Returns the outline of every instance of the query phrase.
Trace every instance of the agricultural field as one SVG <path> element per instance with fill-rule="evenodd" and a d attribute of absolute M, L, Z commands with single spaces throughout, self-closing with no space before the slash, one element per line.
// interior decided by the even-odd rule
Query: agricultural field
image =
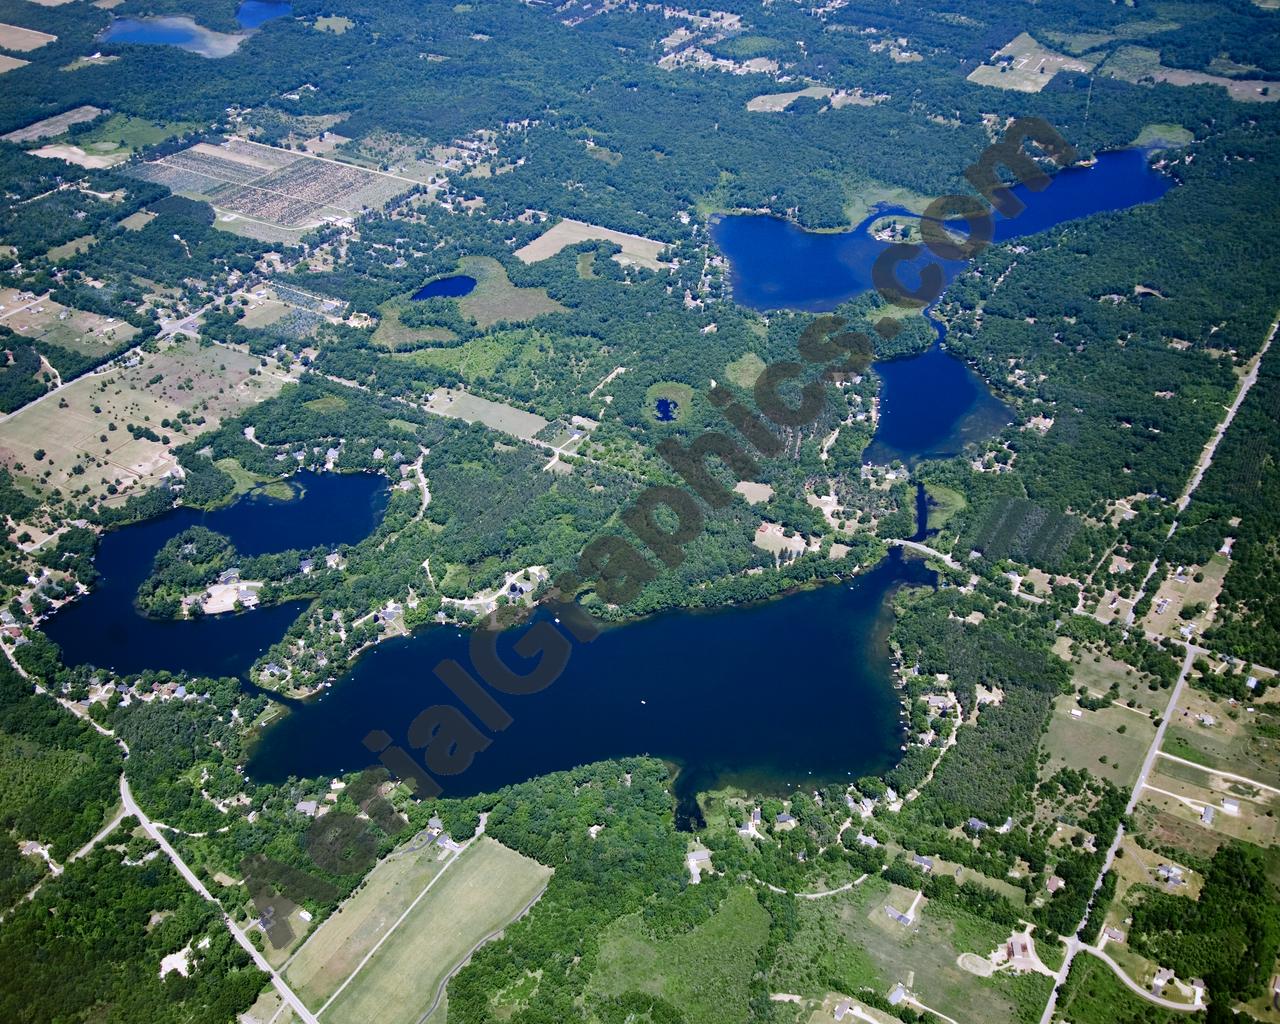
<path fill-rule="evenodd" d="M 0 23 L 0 48 L 15 52 L 27 52 L 38 49 L 55 41 L 58 36 L 6 23 Z"/>
<path fill-rule="evenodd" d="M 0 422 L 0 463 L 41 490 L 87 488 L 91 496 L 115 495 L 157 481 L 177 465 L 171 449 L 193 435 L 164 429 L 162 423 L 186 411 L 206 417 L 202 430 L 215 428 L 221 420 L 278 393 L 285 379 L 270 372 L 258 372 L 257 358 L 223 346 L 203 348 L 185 338 L 157 352 L 139 356 L 102 372 L 79 378 L 53 396 L 29 405 Z M 129 435 L 127 424 L 149 427 L 171 444 Z"/>
<path fill-rule="evenodd" d="M 506 271 L 498 261 L 490 257 L 468 256 L 460 262 L 460 273 L 473 277 L 477 283 L 474 290 L 456 300 L 461 313 L 483 330 L 501 322 L 517 323 L 531 320 L 546 314 L 564 311 L 564 307 L 549 297 L 545 289 L 517 287 L 511 283 Z"/>
<path fill-rule="evenodd" d="M 0 53 L 0 75 L 27 65 L 31 62 L 16 58 Z"/>
<path fill-rule="evenodd" d="M 365 1024 L 373 1019 L 386 1024 L 415 1024 L 435 1005 L 449 976 L 469 957 L 472 951 L 529 909 L 545 887 L 552 871 L 482 835 L 440 873 L 437 881 L 322 1014 L 326 1024 Z"/>
<path fill-rule="evenodd" d="M 598 961 L 589 989 L 602 996 L 617 996 L 633 990 L 655 995 L 680 1008 L 687 1024 L 736 1024 L 748 1017 L 747 994 L 758 953 L 768 937 L 769 917 L 749 888 L 736 888 L 730 892 L 713 915 L 689 932 L 659 939 L 647 933 L 638 913 L 615 921 L 601 938 Z"/>
<path fill-rule="evenodd" d="M 392 198 L 414 186 L 414 181 L 233 138 L 220 146 L 201 143 L 133 170 L 137 176 L 166 185 L 177 193 L 208 201 L 221 213 L 220 227 L 232 216 L 278 228 L 300 231 L 317 226 L 326 220 L 348 218 L 364 210 L 381 208 Z"/>
<path fill-rule="evenodd" d="M 1023 32 L 991 56 L 992 63 L 981 64 L 969 74 L 968 81 L 981 85 L 1023 92 L 1040 92 L 1057 73 L 1064 71 L 1084 74 L 1092 70 L 1096 62 L 1087 58 L 1066 56 L 1041 45 L 1030 34 Z"/>
<path fill-rule="evenodd" d="M 799 927 L 796 936 L 781 949 L 769 981 L 770 990 L 819 997 L 837 982 L 848 995 L 865 986 L 882 995 L 901 982 L 921 1004 L 958 1021 L 1017 1020 L 1022 1001 L 1043 1003 L 1051 984 L 1048 977 L 1033 975 L 1018 978 L 1001 971 L 985 979 L 958 966 L 961 954 L 968 953 L 984 958 L 1008 939 L 1008 932 L 967 912 L 922 900 L 916 906 L 913 923 L 904 925 L 888 916 L 887 908 L 903 914 L 912 906 L 917 893 L 873 877 L 857 888 L 824 899 L 798 901 Z"/>
<path fill-rule="evenodd" d="M 432 843 L 423 849 L 418 838 L 379 863 L 366 879 L 360 889 L 316 930 L 292 959 L 286 973 L 286 979 L 310 1009 L 319 1010 L 434 878 L 452 855 L 444 848 Z"/>
<path fill-rule="evenodd" d="M 464 420 L 469 423 L 479 422 L 493 429 L 528 441 L 548 426 L 548 421 L 540 416 L 474 395 L 462 390 L 443 388 L 432 393 L 423 407 L 428 411 L 437 415 Z"/>
<path fill-rule="evenodd" d="M 617 244 L 623 250 L 613 258 L 623 265 L 633 264 L 655 270 L 666 266 L 658 258 L 665 246 L 662 242 L 570 219 L 563 219 L 539 237 L 516 251 L 514 255 L 524 263 L 531 264 L 554 256 L 566 247 L 589 241 L 603 241 Z"/>
<path fill-rule="evenodd" d="M 1135 46 L 1124 46 L 1117 49 L 1099 68 L 1100 73 L 1134 83 L 1153 82 L 1179 86 L 1202 85 L 1215 85 L 1224 88 L 1232 99 L 1242 102 L 1272 102 L 1280 99 L 1280 89 L 1274 88 L 1275 83 L 1266 80 L 1233 78 L 1196 71 L 1165 67 L 1161 62 L 1160 53 L 1157 49 Z"/>
<path fill-rule="evenodd" d="M 64 306 L 50 299 L 42 299 L 38 303 L 4 318 L 3 324 L 17 333 L 89 357 L 101 356 L 133 338 L 139 330 L 128 323 L 94 313 Z M 49 254 L 54 259 L 60 258 L 52 249 Z M 84 239 L 72 241 L 68 246 L 84 241 Z"/>
<path fill-rule="evenodd" d="M 797 99 L 804 97 L 819 99 L 824 99 L 832 95 L 834 91 L 831 87 L 815 86 L 810 86 L 803 89 L 787 92 L 769 93 L 757 96 L 747 101 L 746 109 L 753 112 L 780 112 L 785 110 Z"/>
<path fill-rule="evenodd" d="M 105 112 L 96 106 L 84 105 L 38 121 L 0 136 L 5 141 L 21 144 L 47 138 L 52 138 L 64 134 L 72 125 L 93 120 Z"/>

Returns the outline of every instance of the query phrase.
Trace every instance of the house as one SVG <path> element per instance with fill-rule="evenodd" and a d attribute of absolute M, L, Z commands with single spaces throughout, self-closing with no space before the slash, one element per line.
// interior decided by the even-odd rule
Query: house
<path fill-rule="evenodd" d="M 932 873 L 934 866 L 932 859 L 914 853 L 912 859 L 915 865 L 919 867 L 926 873 Z"/>
<path fill-rule="evenodd" d="M 788 813 L 783 812 L 775 816 L 775 824 L 784 825 L 794 824 L 796 820 L 793 816 Z"/>
<path fill-rule="evenodd" d="M 1179 867 L 1174 865 L 1164 864 L 1160 864 L 1156 870 L 1156 875 L 1169 885 L 1179 885 L 1184 883 L 1183 870 Z"/>
<path fill-rule="evenodd" d="M 842 1022 L 846 1016 L 856 1019 L 852 1002 L 848 998 L 838 1003 L 835 1007 L 833 1012 L 834 1018 L 837 1022 Z"/>
<path fill-rule="evenodd" d="M 1230 798 L 1224 798 L 1222 801 L 1222 811 L 1227 814 L 1234 815 L 1238 815 L 1240 810 L 1238 801 Z"/>
<path fill-rule="evenodd" d="M 1212 825 L 1214 814 L 1214 809 L 1210 806 L 1205 806 L 1201 814 L 1201 820 L 1204 825 Z"/>
<path fill-rule="evenodd" d="M 758 806 L 751 811 L 751 824 L 755 826 L 760 825 L 762 820 L 761 809 Z"/>
<path fill-rule="evenodd" d="M 879 846 L 878 840 L 873 836 L 860 832 L 857 837 L 857 842 L 861 845 L 872 848 L 875 848 Z"/>
<path fill-rule="evenodd" d="M 970 817 L 966 823 L 967 830 L 976 834 L 988 828 L 987 823 L 975 817 Z"/>
<path fill-rule="evenodd" d="M 1152 993 L 1160 995 L 1165 985 L 1175 977 L 1175 972 L 1169 968 L 1159 968 L 1156 973 L 1151 984 Z"/>
<path fill-rule="evenodd" d="M 1066 884 L 1063 879 L 1056 875 L 1052 875 L 1046 883 L 1046 888 L 1050 894 L 1054 894 L 1064 888 Z"/>
<path fill-rule="evenodd" d="M 897 983 L 889 993 L 887 997 L 888 1002 L 893 1006 L 899 1005 L 907 998 L 907 991 L 904 985 Z"/>
<path fill-rule="evenodd" d="M 312 817 L 316 815 L 318 808 L 318 802 L 314 800 L 299 801 L 295 805 L 295 811 L 304 815 Z"/>
<path fill-rule="evenodd" d="M 1114 942 L 1123 943 L 1126 939 L 1126 934 L 1122 931 L 1114 927 L 1109 926 L 1103 929 L 1104 936 L 1109 940 Z"/>
<path fill-rule="evenodd" d="M 885 912 L 890 919 L 898 923 L 910 927 L 913 923 L 912 918 L 908 915 L 904 914 L 889 906 L 885 906 Z"/>
<path fill-rule="evenodd" d="M 304 558 L 300 560 L 299 567 L 300 572 L 305 575 L 311 573 L 314 568 L 314 560 L 310 558 Z"/>
<path fill-rule="evenodd" d="M 1201 725 L 1207 727 L 1211 727 L 1216 723 L 1213 715 L 1205 713 L 1198 716 L 1198 720 Z"/>
<path fill-rule="evenodd" d="M 1074 719 L 1082 719 L 1083 713 L 1080 708 L 1074 708 L 1070 710 L 1070 716 Z"/>
<path fill-rule="evenodd" d="M 221 573 L 217 579 L 217 583 L 225 585 L 240 583 L 240 572 L 239 568 L 229 568 Z"/>
<path fill-rule="evenodd" d="M 1009 816 L 1002 825 L 998 827 L 997 832 L 1001 834 L 1006 834 L 1013 828 L 1013 820 L 1011 816 Z"/>

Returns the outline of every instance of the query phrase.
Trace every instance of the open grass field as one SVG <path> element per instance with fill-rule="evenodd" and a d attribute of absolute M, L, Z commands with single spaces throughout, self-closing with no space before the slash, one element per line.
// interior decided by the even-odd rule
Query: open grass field
<path fill-rule="evenodd" d="M 495 430 L 527 440 L 533 437 L 546 427 L 549 421 L 535 414 L 458 390 L 445 388 L 435 391 L 425 405 L 426 410 L 438 415 L 460 419 L 470 423 L 479 422 Z"/>
<path fill-rule="evenodd" d="M 1043 737 L 1041 749 L 1050 756 L 1042 771 L 1042 777 L 1050 777 L 1063 767 L 1087 770 L 1124 788 L 1132 788 L 1155 731 L 1155 726 L 1146 715 L 1114 705 L 1096 711 L 1082 710 L 1080 718 L 1072 718 L 1070 711 L 1078 707 L 1073 697 L 1063 696 L 1056 699 L 1048 730 Z"/>
<path fill-rule="evenodd" d="M 1169 753 L 1211 768 L 1219 768 L 1273 787 L 1280 787 L 1280 702 L 1269 700 L 1233 707 L 1225 700 L 1216 700 L 1209 694 L 1191 689 L 1181 702 L 1179 713 L 1170 723 L 1163 749 Z M 1200 718 L 1206 715 L 1213 719 L 1213 725 L 1204 725 Z"/>
<path fill-rule="evenodd" d="M 457 336 L 451 329 L 441 326 L 416 327 L 405 324 L 398 314 L 411 303 L 401 298 L 387 301 L 379 309 L 379 321 L 372 340 L 379 346 L 392 352 L 407 352 L 426 347 L 437 346 L 444 342 L 456 340 Z"/>
<path fill-rule="evenodd" d="M 516 323 L 530 320 L 545 314 L 563 311 L 564 307 L 550 297 L 544 288 L 524 288 L 513 285 L 501 264 L 491 257 L 471 256 L 461 260 L 460 273 L 474 277 L 477 283 L 474 291 L 457 299 L 460 312 L 483 330 L 500 322 Z"/>
<path fill-rule="evenodd" d="M 100 356 L 138 334 L 138 329 L 127 323 L 105 317 L 99 314 L 67 307 L 46 299 L 27 309 L 4 318 L 3 324 L 19 334 L 53 344 L 85 356 Z M 69 253 L 55 254 L 55 250 L 50 250 L 49 256 L 54 259 L 64 258 Z M 67 246 L 83 243 L 85 239 L 77 239 Z M 74 251 L 82 251 L 79 245 Z"/>
<path fill-rule="evenodd" d="M 624 265 L 630 263 L 656 270 L 664 265 L 658 258 L 666 243 L 570 219 L 564 219 L 536 239 L 516 251 L 515 256 L 523 262 L 531 264 L 554 256 L 564 248 L 586 241 L 605 241 L 619 245 L 622 251 L 614 258 Z"/>
<path fill-rule="evenodd" d="M 1113 684 L 1117 685 L 1119 690 L 1117 702 L 1127 704 L 1131 701 L 1146 712 L 1155 709 L 1162 711 L 1167 703 L 1167 692 L 1159 689 L 1150 690 L 1150 683 L 1134 668 L 1103 653 L 1077 647 L 1072 673 L 1073 687 L 1085 686 L 1093 696 L 1101 696 L 1107 693 Z"/>
<path fill-rule="evenodd" d="M 77 139 L 77 144 L 90 154 L 117 155 L 122 159 L 142 149 L 152 146 L 197 127 L 197 122 L 181 122 L 159 123 L 143 118 L 114 113 L 107 121 L 87 134 Z"/>
<path fill-rule="evenodd" d="M 551 870 L 482 835 L 440 874 L 434 885 L 323 1014 L 324 1024 L 414 1024 L 432 1005 L 444 982 L 481 942 L 514 920 L 538 897 L 550 878 Z"/>
<path fill-rule="evenodd" d="M 759 376 L 765 369 L 765 364 L 759 355 L 753 352 L 748 352 L 725 366 L 726 374 L 731 382 L 741 388 L 752 388 Z"/>
<path fill-rule="evenodd" d="M 1180 86 L 1207 84 L 1220 86 L 1226 90 L 1232 99 L 1243 102 L 1272 102 L 1280 99 L 1280 91 L 1270 82 L 1264 80 L 1231 78 L 1197 71 L 1165 67 L 1160 61 L 1160 53 L 1157 49 L 1137 46 L 1121 46 L 1099 68 L 1100 73 L 1131 82 L 1140 83 L 1146 80 Z M 1262 89 L 1269 89 L 1264 95 Z"/>
<path fill-rule="evenodd" d="M 434 843 L 422 849 L 420 840 L 414 839 L 403 849 L 380 862 L 366 878 L 361 888 L 316 930 L 294 957 L 286 972 L 286 979 L 310 1009 L 317 1010 L 326 1002 L 439 872 L 450 854 Z"/>
<path fill-rule="evenodd" d="M 921 901 L 913 925 L 905 926 L 888 917 L 886 906 L 901 912 L 911 906 L 915 893 L 873 877 L 855 889 L 818 900 L 798 901 L 800 925 L 796 936 L 782 948 L 769 981 L 770 990 L 820 997 L 838 982 L 842 991 L 852 992 L 865 986 L 885 996 L 895 983 L 904 983 L 922 1003 L 961 1022 L 1019 1020 L 1018 1007 L 1022 1002 L 1043 1005 L 1051 981 L 1038 975 L 1019 978 L 1000 973 L 984 979 L 961 968 L 957 961 L 964 952 L 984 957 L 1007 939 L 1009 932 L 970 914 L 942 905 Z"/>
<path fill-rule="evenodd" d="M 810 86 L 803 89 L 788 92 L 770 93 L 757 96 L 747 101 L 746 109 L 753 112 L 780 112 L 786 110 L 797 98 L 808 97 L 816 99 L 824 99 L 830 96 L 835 91 L 831 87 L 815 86 Z"/>
<path fill-rule="evenodd" d="M 730 892 L 713 916 L 689 932 L 659 940 L 646 933 L 639 914 L 615 920 L 602 937 L 599 959 L 589 987 L 593 992 L 610 997 L 634 990 L 659 996 L 678 1007 L 688 1024 L 735 1024 L 748 1018 L 747 993 L 758 953 L 767 939 L 770 918 L 749 888 L 736 888 Z"/>
<path fill-rule="evenodd" d="M 104 112 L 100 107 L 84 105 L 38 121 L 10 132 L 1 137 L 5 141 L 21 143 L 34 141 L 45 138 L 51 138 L 64 134 L 71 125 L 93 120 Z"/>
<path fill-rule="evenodd" d="M 1067 56 L 1056 52 L 1040 44 L 1030 34 L 1022 32 L 992 56 L 993 64 L 981 64 L 970 73 L 967 80 L 976 84 L 1024 92 L 1040 92 L 1059 71 L 1087 73 L 1093 69 L 1095 62 L 1087 58 Z"/>
<path fill-rule="evenodd" d="M 16 52 L 27 52 L 38 49 L 56 40 L 58 36 L 6 23 L 0 23 L 0 48 Z"/>
<path fill-rule="evenodd" d="M 222 419 L 277 393 L 284 380 L 269 373 L 249 374 L 259 361 L 248 354 L 223 347 L 199 348 L 194 341 L 184 341 L 142 356 L 132 366 L 118 365 L 105 372 L 81 377 L 56 394 L 24 408 L 0 421 L 0 462 L 40 489 L 87 487 L 89 495 L 102 496 L 114 484 L 122 502 L 126 491 L 158 480 L 176 464 L 170 448 L 191 439 L 192 435 L 162 430 L 161 421 L 185 410 L 198 411 L 207 418 L 202 430 L 214 429 Z M 171 445 L 131 436 L 125 428 L 130 423 L 152 427 L 158 434 L 171 436 Z M 46 453 L 42 461 L 34 458 L 37 449 Z M 84 473 L 72 474 L 75 465 L 83 466 Z M 160 382 L 147 383 L 159 374 Z"/>
<path fill-rule="evenodd" d="M 1167 814 L 1183 822 L 1217 834 L 1219 843 L 1226 837 L 1243 839 L 1260 846 L 1273 846 L 1277 838 L 1276 812 L 1280 809 L 1280 796 L 1263 792 L 1252 796 L 1246 794 L 1246 788 L 1188 766 L 1161 758 L 1157 760 L 1143 794 L 1143 800 L 1151 803 Z M 1206 806 L 1214 810 L 1211 824 L 1204 824 L 1200 815 Z M 1226 800 L 1236 801 L 1238 811 L 1229 814 L 1223 807 Z"/>
<path fill-rule="evenodd" d="M 1155 123 L 1145 125 L 1132 144 L 1139 147 L 1160 146 L 1183 146 L 1191 143 L 1195 138 L 1192 132 L 1181 125 L 1169 123 Z"/>
<path fill-rule="evenodd" d="M 929 500 L 927 519 L 927 527 L 931 530 L 941 529 L 952 517 L 967 506 L 967 502 L 961 493 L 943 485 L 935 483 L 926 484 L 926 490 Z"/>

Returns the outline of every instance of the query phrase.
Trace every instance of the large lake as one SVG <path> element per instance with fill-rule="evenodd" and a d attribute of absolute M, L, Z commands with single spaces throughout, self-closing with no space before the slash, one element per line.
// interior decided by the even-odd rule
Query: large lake
<path fill-rule="evenodd" d="M 852 230 L 841 232 L 810 232 L 780 218 L 763 215 L 731 215 L 717 218 L 711 227 L 713 238 L 730 261 L 734 299 L 760 311 L 784 308 L 825 312 L 872 289 L 871 266 L 888 245 L 870 236 L 870 224 L 890 214 L 904 220 L 918 219 L 902 208 L 880 207 Z M 933 320 L 939 343 L 922 355 L 874 364 L 882 382 L 877 432 L 865 458 L 882 463 L 957 455 L 970 442 L 993 435 L 1010 420 L 1009 411 L 968 367 L 940 347 L 946 336 L 943 325 Z M 1048 188 L 1038 193 L 1019 185 L 1013 192 L 1026 206 L 1017 218 L 994 217 L 996 242 L 1026 236 L 1096 213 L 1120 210 L 1158 199 L 1174 185 L 1170 178 L 1150 168 L 1145 150 L 1131 149 L 1100 154 L 1094 166 L 1069 169 L 1055 176 Z M 940 265 L 949 281 L 964 267 L 965 263 L 930 260 Z"/>
<path fill-rule="evenodd" d="M 152 45 L 170 45 L 211 58 L 229 56 L 254 31 L 269 21 L 291 15 L 292 3 L 269 0 L 243 0 L 236 12 L 237 22 L 243 31 L 236 33 L 217 32 L 200 25 L 189 16 L 163 16 L 132 18 L 115 18 L 100 35 L 101 42 Z"/>

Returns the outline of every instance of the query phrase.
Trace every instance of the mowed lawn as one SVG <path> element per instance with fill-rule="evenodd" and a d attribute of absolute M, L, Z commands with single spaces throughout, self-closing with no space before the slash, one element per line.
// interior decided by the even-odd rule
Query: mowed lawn
<path fill-rule="evenodd" d="M 386 932 L 437 875 L 449 856 L 442 847 L 433 844 L 425 849 L 391 855 L 377 865 L 367 878 L 363 887 L 312 935 L 293 960 L 286 973 L 286 979 L 311 1010 L 318 1010 L 346 979 Z M 413 850 L 416 840 L 405 849 Z"/>
<path fill-rule="evenodd" d="M 647 933 L 639 915 L 631 915 L 614 922 L 602 937 L 598 964 L 590 988 L 601 995 L 614 996 L 634 991 L 656 995 L 679 1007 L 689 1024 L 736 1024 L 749 1018 L 748 989 L 759 951 L 767 940 L 770 918 L 749 888 L 732 889 L 712 917 L 687 933 L 657 940 Z"/>
<path fill-rule="evenodd" d="M 431 1006 L 443 982 L 484 939 L 510 923 L 542 892 L 552 871 L 483 835 L 447 866 L 428 893 L 323 1014 L 323 1024 L 414 1024 Z"/>
<path fill-rule="evenodd" d="M 1051 777 L 1061 768 L 1084 769 L 1125 789 L 1132 787 L 1155 732 L 1155 726 L 1146 714 L 1114 704 L 1096 711 L 1079 709 L 1074 697 L 1064 696 L 1056 699 L 1048 730 L 1040 747 L 1050 757 L 1040 772 L 1043 778 Z M 1070 716 L 1073 709 L 1082 710 L 1080 719 Z"/>

